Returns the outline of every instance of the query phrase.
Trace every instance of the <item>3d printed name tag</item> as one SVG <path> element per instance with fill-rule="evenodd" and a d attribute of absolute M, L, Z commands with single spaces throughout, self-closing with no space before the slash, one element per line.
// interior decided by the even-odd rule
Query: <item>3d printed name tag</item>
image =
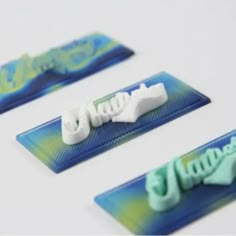
<path fill-rule="evenodd" d="M 76 109 L 61 118 L 60 117 L 46 123 L 23 133 L 17 136 L 17 140 L 33 153 L 39 159 L 55 172 L 59 172 L 129 140 L 193 110 L 209 103 L 211 101 L 207 97 L 170 75 L 166 73 L 159 74 L 101 98 L 88 105 Z M 113 107 L 116 112 L 114 112 L 109 108 Z M 168 93 L 168 100 L 166 103 L 167 95 Z"/>
<path fill-rule="evenodd" d="M 0 68 L 0 113 L 15 107 L 54 90 L 85 77 L 100 70 L 127 58 L 133 54 L 131 50 L 114 40 L 104 35 L 95 33 L 60 47 L 52 49 L 40 55 L 33 57 L 26 54 L 19 59 L 4 65 Z"/>
<path fill-rule="evenodd" d="M 181 192 L 188 190 L 199 184 L 212 185 L 231 185 L 236 175 L 236 137 L 232 137 L 230 144 L 226 144 L 222 149 L 216 147 L 216 148 L 207 149 L 201 156 L 191 160 L 179 159 L 173 161 L 168 164 L 165 174 L 161 173 L 159 169 L 149 172 L 146 177 L 146 189 L 148 193 L 148 198 L 150 207 L 155 210 L 160 212 L 169 210 L 179 204 L 181 200 Z"/>
<path fill-rule="evenodd" d="M 133 90 L 130 95 L 128 92 L 122 92 L 116 93 L 114 97 L 105 102 L 95 105 L 93 102 L 88 105 L 84 105 L 80 108 L 68 112 L 62 116 L 62 138 L 65 143 L 70 145 L 74 144 L 79 143 L 84 140 L 89 136 L 90 132 L 90 124 L 94 127 L 98 127 L 110 121 L 115 122 L 127 122 L 131 123 L 136 122 L 138 118 L 146 113 L 158 108 L 166 102 L 168 98 L 164 85 L 161 83 L 153 85 L 148 88 L 146 87 L 145 83 L 142 83 L 139 89 Z"/>
<path fill-rule="evenodd" d="M 180 228 L 205 215 L 227 203 L 235 199 L 236 195 L 236 131 L 233 131 L 172 161 L 163 166 L 111 190 L 96 197 L 95 201 L 103 208 L 131 231 L 136 234 L 145 235 L 165 235 L 171 233 Z"/>

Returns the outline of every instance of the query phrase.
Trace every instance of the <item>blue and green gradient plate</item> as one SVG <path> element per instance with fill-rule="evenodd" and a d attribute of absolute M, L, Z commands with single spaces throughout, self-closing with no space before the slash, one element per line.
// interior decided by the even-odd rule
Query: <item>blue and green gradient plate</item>
<path fill-rule="evenodd" d="M 145 174 L 139 177 L 111 190 L 100 195 L 95 198 L 96 203 L 102 207 L 106 211 L 118 221 L 133 233 L 139 235 L 165 235 L 173 232 L 222 206 L 227 203 L 235 199 L 236 195 L 236 180 L 230 185 L 225 186 L 215 185 L 208 185 L 200 184 L 187 191 L 180 193 L 182 194 L 180 203 L 174 208 L 165 212 L 158 212 L 151 209 L 148 203 L 147 194 L 145 187 Z M 231 138 L 236 136 L 236 132 L 235 130 L 194 150 L 180 157 L 178 157 L 185 161 L 192 160 L 200 157 L 209 148 L 221 148 L 230 142 Z M 167 167 L 166 165 L 159 169 L 163 169 Z"/>
<path fill-rule="evenodd" d="M 63 143 L 61 136 L 61 119 L 60 117 L 39 126 L 23 133 L 17 136 L 17 140 L 51 169 L 55 172 L 60 172 L 70 167 L 127 141 L 150 130 L 155 128 L 191 111 L 209 103 L 211 101 L 207 97 L 192 88 L 169 74 L 163 72 L 145 80 L 139 82 L 121 90 L 113 93 L 95 101 L 95 103 L 99 103 L 111 98 L 113 96 L 118 92 L 130 92 L 139 88 L 140 83 L 145 83 L 148 87 L 157 83 L 163 83 L 166 89 L 169 98 L 166 104 L 165 104 L 159 108 L 148 113 L 139 118 L 135 123 L 115 123 L 109 122 L 97 128 L 92 128 L 89 137 L 81 143 L 69 146 Z"/>
<path fill-rule="evenodd" d="M 4 112 L 18 106 L 58 89 L 108 67 L 117 63 L 129 57 L 135 53 L 133 51 L 111 38 L 99 33 L 94 33 L 87 36 L 60 47 L 54 48 L 33 58 L 26 54 L 17 60 L 13 61 L 0 67 L 0 113 Z"/>

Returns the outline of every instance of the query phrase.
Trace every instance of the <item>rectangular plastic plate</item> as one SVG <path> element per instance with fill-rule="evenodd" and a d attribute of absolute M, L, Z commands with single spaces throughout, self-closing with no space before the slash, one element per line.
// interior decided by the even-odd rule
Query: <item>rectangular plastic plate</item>
<path fill-rule="evenodd" d="M 98 128 L 92 129 L 88 138 L 81 143 L 70 146 L 63 143 L 61 136 L 61 121 L 60 117 L 39 126 L 23 133 L 17 136 L 17 140 L 36 156 L 39 159 L 55 172 L 59 172 L 88 159 L 96 155 L 114 147 L 163 124 L 202 106 L 210 102 L 209 98 L 208 98 L 192 88 L 168 74 L 163 72 L 154 76 L 123 89 L 117 92 L 130 92 L 135 89 L 139 88 L 140 83 L 145 83 L 148 87 L 157 83 L 164 83 L 169 98 L 166 104 L 165 104 L 159 108 L 148 113 L 139 118 L 135 123 L 114 123 L 110 122 L 105 124 Z M 95 101 L 95 103 L 103 102 L 116 94 L 116 92 Z"/>
<path fill-rule="evenodd" d="M 139 235 L 164 235 L 169 234 L 178 229 L 207 214 L 229 202 L 235 199 L 236 195 L 236 179 L 230 186 L 210 185 L 199 185 L 185 192 L 182 192 L 182 196 L 180 204 L 171 210 L 161 213 L 156 212 L 149 207 L 147 199 L 147 194 L 145 190 L 145 174 L 120 186 L 102 194 L 96 197 L 95 200 L 101 207 L 132 232 Z M 231 137 L 236 136 L 236 131 L 231 132 L 196 149 L 178 158 L 185 158 L 189 159 L 197 158 L 209 148 L 221 148 L 230 142 Z M 165 169 L 166 166 L 160 167 Z"/>
<path fill-rule="evenodd" d="M 7 68 L 9 74 L 7 80 L 8 81 L 0 81 L 0 113 L 2 113 L 51 92 L 63 87 L 71 83 L 82 79 L 92 74 L 124 60 L 134 54 L 134 52 L 128 48 L 109 37 L 102 34 L 94 33 L 65 45 L 54 49 L 54 50 L 58 50 L 66 56 L 61 63 L 66 66 L 73 62 L 74 66 L 78 69 L 72 72 L 63 74 L 55 72 L 51 70 L 47 71 L 40 75 L 32 79 L 21 78 L 16 72 L 17 65 L 23 63 L 20 59 L 11 62 L 1 67 L 2 70 Z M 73 49 L 78 51 L 74 52 L 73 53 Z M 71 58 L 66 60 L 67 57 Z"/>

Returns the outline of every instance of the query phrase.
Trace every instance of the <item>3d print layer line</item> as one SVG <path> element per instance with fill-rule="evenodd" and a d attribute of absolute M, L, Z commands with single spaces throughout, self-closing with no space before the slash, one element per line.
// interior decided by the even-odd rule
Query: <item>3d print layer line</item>
<path fill-rule="evenodd" d="M 102 69 L 117 63 L 127 58 L 133 54 L 133 51 L 114 40 L 102 34 L 94 33 L 63 46 L 55 48 L 34 57 L 32 57 L 26 54 L 17 60 L 11 62 L 2 66 L 0 69 L 0 113 L 20 105 L 73 82 L 83 78 Z"/>
<path fill-rule="evenodd" d="M 131 231 L 136 234 L 149 235 L 163 235 L 168 234 L 184 226 L 235 199 L 236 195 L 236 131 L 233 131 L 180 157 L 176 158 L 160 168 L 156 169 L 125 184 L 96 197 L 95 201 L 103 208 Z"/>
<path fill-rule="evenodd" d="M 155 128 L 191 111 L 209 103 L 211 101 L 207 97 L 170 75 L 163 72 L 140 82 L 96 100 L 91 104 L 87 104 L 77 109 L 73 110 L 67 114 L 48 122 L 21 134 L 17 135 L 17 140 L 36 156 L 39 159 L 55 172 L 59 172 L 127 141 L 150 130 Z"/>
<path fill-rule="evenodd" d="M 96 106 L 93 101 L 87 105 L 83 105 L 79 108 L 74 109 L 66 113 L 62 117 L 62 138 L 65 143 L 70 145 L 74 144 L 79 143 L 84 140 L 89 136 L 91 130 L 90 126 L 98 127 L 110 121 L 115 122 L 125 122 L 131 123 L 136 122 L 138 118 L 146 113 L 158 108 L 166 102 L 168 98 L 164 85 L 161 83 L 153 85 L 148 88 L 146 86 L 143 82 L 138 89 L 134 90 L 130 94 L 127 92 L 119 92 L 113 97 L 107 101 L 101 103 Z"/>

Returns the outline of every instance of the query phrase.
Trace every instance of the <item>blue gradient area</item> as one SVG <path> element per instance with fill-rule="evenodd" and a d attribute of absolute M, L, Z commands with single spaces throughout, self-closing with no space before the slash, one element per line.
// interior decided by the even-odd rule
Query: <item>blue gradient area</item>
<path fill-rule="evenodd" d="M 145 175 L 143 175 L 123 185 L 113 189 L 100 195 L 95 198 L 95 201 L 106 211 L 135 234 L 146 235 L 164 235 L 172 233 L 176 230 L 207 214 L 231 201 L 235 200 L 236 194 L 236 179 L 230 186 L 205 185 L 201 184 L 189 190 L 182 193 L 182 198 L 178 206 L 168 211 L 161 213 L 153 211 L 148 205 L 147 196 L 145 189 Z M 231 137 L 236 136 L 236 130 L 229 133 L 180 157 L 183 158 L 194 156 L 199 156 L 207 150 L 207 149 L 215 147 L 221 148 L 226 144 L 230 143 Z M 142 207 L 143 214 L 138 215 L 135 209 Z M 129 207 L 132 205 L 137 205 L 137 208 Z M 144 200 L 138 202 L 140 198 Z"/>
<path fill-rule="evenodd" d="M 70 73 L 61 74 L 56 72 L 52 70 L 49 70 L 38 76 L 29 81 L 26 81 L 22 88 L 12 93 L 0 93 L 0 113 L 7 111 L 30 101 L 49 93 L 65 86 L 69 84 L 82 79 L 90 75 L 120 62 L 126 59 L 135 53 L 128 48 L 123 45 L 118 43 L 116 44 L 114 40 L 104 35 L 100 34 L 92 34 L 88 36 L 78 40 L 72 42 L 59 48 L 60 50 L 65 51 L 77 44 L 92 40 L 94 44 L 95 50 L 101 50 L 107 45 L 111 45 L 114 41 L 114 46 L 106 50 L 98 56 L 89 56 L 89 63 L 85 66 L 77 71 L 74 71 Z M 17 61 L 14 61 L 2 66 L 2 68 L 7 68 L 9 72 L 9 75 L 14 74 L 15 64 L 16 66 Z M 80 59 L 75 57 L 75 62 L 81 63 Z M 12 79 L 10 75 L 11 78 L 8 78 L 9 83 Z"/>
<path fill-rule="evenodd" d="M 97 128 L 92 128 L 91 132 L 88 138 L 82 142 L 71 146 L 64 144 L 61 138 L 61 122 L 60 117 L 54 120 L 18 135 L 16 139 L 29 150 L 39 159 L 55 172 L 59 172 L 68 168 L 76 164 L 84 161 L 96 155 L 114 147 L 163 124 L 202 106 L 210 102 L 209 98 L 208 98 L 172 76 L 166 73 L 161 73 L 152 77 L 120 90 L 120 92 L 130 92 L 138 88 L 139 88 L 140 83 L 145 83 L 148 87 L 157 83 L 164 83 L 169 98 L 167 103 L 159 108 L 148 113 L 139 118 L 135 123 L 115 123 L 109 122 Z M 119 91 L 118 91 L 107 96 L 112 96 Z"/>

